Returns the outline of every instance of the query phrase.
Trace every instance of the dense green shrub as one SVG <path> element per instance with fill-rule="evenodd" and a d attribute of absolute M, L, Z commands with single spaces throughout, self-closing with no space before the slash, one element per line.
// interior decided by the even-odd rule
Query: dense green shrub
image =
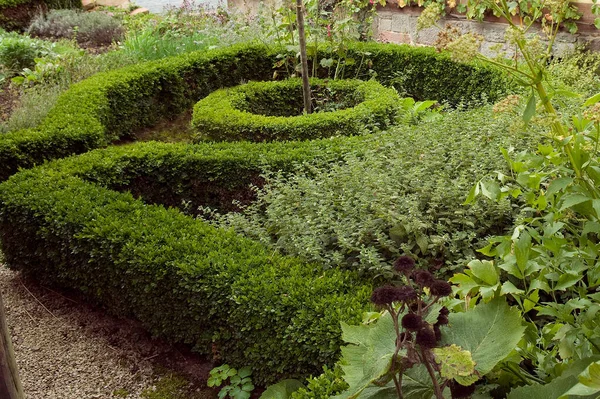
<path fill-rule="evenodd" d="M 312 79 L 313 103 L 318 93 L 332 97 L 323 99 L 321 104 L 314 104 L 312 108 L 325 107 L 338 107 L 329 112 L 315 112 L 309 115 L 302 115 L 302 84 L 300 79 L 290 79 L 279 82 L 254 82 L 232 88 L 215 91 L 195 105 L 192 120 L 192 125 L 198 133 L 197 140 L 231 141 L 248 140 L 252 141 L 297 140 L 313 139 L 341 135 L 354 135 L 374 127 L 384 128 L 393 122 L 400 99 L 394 90 L 386 88 L 374 81 L 345 80 L 327 81 Z"/>
<path fill-rule="evenodd" d="M 448 53 L 438 53 L 434 48 L 428 47 L 415 48 L 410 46 L 369 42 L 350 45 L 347 57 L 356 60 L 364 59 L 365 61 L 345 66 L 345 77 L 354 77 L 365 78 L 374 73 L 378 81 L 385 85 L 392 85 L 398 89 L 399 94 L 413 97 L 417 100 L 435 100 L 455 106 L 462 104 L 479 104 L 486 101 L 494 102 L 513 89 L 515 85 L 508 81 L 505 75 L 498 70 L 485 65 L 475 63 L 465 64 L 452 61 Z M 371 65 L 370 71 L 364 66 L 366 62 Z"/>
<path fill-rule="evenodd" d="M 348 389 L 348 385 L 343 377 L 343 370 L 337 365 L 332 369 L 325 367 L 322 374 L 316 377 L 312 377 L 307 380 L 307 386 L 293 393 L 291 397 L 293 399 L 329 399 L 329 398 L 339 394 Z"/>
<path fill-rule="evenodd" d="M 32 35 L 38 37 L 58 39 L 75 39 L 78 43 L 95 46 L 109 45 L 123 38 L 124 30 L 121 21 L 103 12 L 83 12 L 76 10 L 65 9 L 63 10 L 52 10 L 45 14 L 38 15 L 32 22 L 27 31 Z"/>
<path fill-rule="evenodd" d="M 234 86 L 249 80 L 269 80 L 273 74 L 273 67 L 281 50 L 268 49 L 260 45 L 238 45 L 229 48 L 185 55 L 128 67 L 115 71 L 99 74 L 74 86 L 61 96 L 56 105 L 41 124 L 35 129 L 13 132 L 0 136 L 0 179 L 5 179 L 22 167 L 30 167 L 46 160 L 83 152 L 105 145 L 115 139 L 125 137 L 140 128 L 154 124 L 159 119 L 176 115 L 217 88 Z M 454 63 L 444 54 L 437 54 L 434 50 L 404 46 L 358 43 L 351 46 L 350 50 L 358 54 L 367 51 L 373 59 L 373 68 L 384 83 L 390 83 L 399 76 L 404 76 L 404 87 L 411 95 L 455 103 L 485 96 L 492 100 L 507 90 L 505 76 L 493 69 Z M 426 71 L 427 75 L 422 78 L 420 70 Z"/>
<path fill-rule="evenodd" d="M 74 48 L 63 43 L 49 42 L 33 38 L 13 32 L 6 32 L 0 28 L 0 72 L 7 77 L 13 76 L 19 73 L 25 68 L 33 68 L 38 58 L 44 58 L 48 60 L 54 60 L 66 54 L 72 53 L 76 51 Z"/>
<path fill-rule="evenodd" d="M 50 283 L 79 290 L 117 314 L 137 317 L 155 334 L 193 345 L 201 352 L 210 352 L 210 343 L 215 342 L 223 360 L 235 366 L 251 365 L 258 383 L 272 382 L 280 377 L 299 377 L 317 373 L 323 364 L 331 364 L 336 360 L 341 342 L 339 321 L 357 322 L 365 308 L 371 287 L 351 273 L 335 270 L 324 272 L 320 266 L 302 263 L 298 259 L 277 255 L 260 244 L 186 216 L 177 210 L 143 203 L 128 193 L 118 193 L 101 185 L 122 185 L 124 178 L 162 179 L 180 172 L 194 169 L 204 180 L 237 178 L 240 183 L 251 184 L 252 168 L 255 172 L 265 165 L 275 167 L 315 157 L 318 148 L 328 152 L 327 145 L 295 150 L 291 144 L 278 143 L 260 147 L 247 143 L 246 148 L 233 151 L 223 144 L 198 147 L 149 143 L 98 151 L 19 173 L 0 185 L 0 231 L 7 265 Z M 143 171 L 137 176 L 131 176 L 134 169 Z M 148 184 L 146 194 L 153 190 Z M 182 176 L 180 182 L 190 179 Z"/>
<path fill-rule="evenodd" d="M 30 42 L 9 37 L 10 38 L 0 38 L 0 64 L 3 70 L 8 72 L 10 75 L 25 68 L 32 68 L 35 64 L 35 58 L 39 57 L 40 53 L 40 49 L 35 46 Z"/>
<path fill-rule="evenodd" d="M 475 110 L 450 112 L 437 121 L 412 127 L 401 126 L 390 129 L 387 133 L 365 136 L 361 142 L 361 152 L 348 151 L 343 162 L 291 176 L 272 175 L 254 203 L 244 208 L 242 212 L 217 215 L 208 209 L 207 213 L 218 226 L 235 228 L 239 232 L 285 253 L 330 267 L 342 267 L 378 273 L 390 266 L 396 257 L 405 253 L 412 253 L 428 265 L 428 259 L 437 267 L 462 267 L 483 244 L 486 236 L 500 232 L 512 225 L 513 209 L 510 203 L 494 204 L 461 205 L 474 182 L 492 172 L 507 169 L 499 147 L 528 148 L 532 135 L 510 133 L 505 127 L 511 123 L 510 117 L 493 117 L 490 106 Z"/>

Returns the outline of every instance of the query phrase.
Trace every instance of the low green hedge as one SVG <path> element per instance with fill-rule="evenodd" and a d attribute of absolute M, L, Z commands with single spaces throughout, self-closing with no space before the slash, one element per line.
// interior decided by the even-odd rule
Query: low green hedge
<path fill-rule="evenodd" d="M 195 140 L 238 141 L 307 140 L 342 135 L 355 135 L 371 127 L 385 128 L 393 122 L 400 99 L 395 90 L 387 88 L 375 81 L 345 80 L 326 81 L 314 79 L 310 83 L 314 94 L 322 94 L 331 98 L 325 98 L 326 104 L 332 102 L 343 108 L 330 111 L 302 115 L 302 83 L 300 79 L 290 79 L 278 82 L 254 82 L 228 89 L 218 90 L 210 94 L 195 105 L 191 124 L 198 133 Z"/>
<path fill-rule="evenodd" d="M 203 53 L 194 53 L 133 66 L 119 70 L 100 74 L 75 85 L 63 94 L 55 107 L 39 127 L 0 135 L 0 180 L 4 180 L 21 168 L 28 168 L 48 160 L 88 151 L 108 144 L 112 141 L 124 137 L 141 128 L 152 125 L 162 118 L 173 117 L 216 89 L 238 85 L 243 81 L 271 80 L 274 66 L 283 50 L 245 44 L 223 49 L 213 50 Z M 459 64 L 451 61 L 448 55 L 436 53 L 434 49 L 375 43 L 355 43 L 349 47 L 350 56 L 357 58 L 367 53 L 379 81 L 385 84 L 394 84 L 401 90 L 419 99 L 435 99 L 453 104 L 486 98 L 494 101 L 512 88 L 504 75 L 495 69 L 478 65 Z M 361 72 L 348 65 L 346 76 L 355 76 Z"/>
<path fill-rule="evenodd" d="M 298 146 L 294 143 L 246 144 L 232 149 L 223 144 L 193 146 L 146 143 L 100 150 L 18 173 L 0 185 L 0 231 L 6 264 L 47 283 L 78 290 L 113 313 L 137 318 L 154 334 L 193 345 L 199 352 L 210 353 L 213 341 L 223 361 L 237 366 L 252 365 L 256 382 L 266 384 L 284 377 L 299 378 L 318 373 L 324 363 L 332 365 L 337 358 L 341 341 L 340 321 L 357 322 L 366 308 L 371 287 L 355 274 L 338 270 L 323 271 L 322 266 L 303 263 L 295 258 L 277 255 L 262 245 L 160 205 L 147 205 L 130 194 L 110 190 L 125 184 L 141 187 L 139 195 L 162 196 L 160 181 L 173 189 L 185 181 L 190 186 L 180 188 L 180 193 L 190 192 L 193 186 L 202 191 L 202 183 L 236 181 L 234 189 L 251 183 L 254 176 L 265 168 L 290 169 L 293 163 L 323 158 L 330 159 L 345 150 L 341 140 L 323 140 Z M 222 184 L 221 190 L 232 189 Z"/>
<path fill-rule="evenodd" d="M 0 233 L 7 264 L 45 281 L 80 290 L 115 313 L 136 316 L 154 333 L 166 336 L 172 340 L 194 344 L 200 351 L 207 351 L 212 342 L 217 342 L 223 360 L 237 366 L 251 364 L 258 383 L 268 383 L 282 377 L 299 377 L 318 373 L 322 365 L 335 362 L 341 343 L 339 321 L 357 322 L 364 308 L 371 288 L 352 274 L 336 270 L 324 271 L 317 265 L 303 264 L 295 258 L 276 255 L 261 245 L 159 205 L 145 204 L 124 190 L 130 190 L 150 202 L 177 205 L 185 201 L 224 207 L 232 200 L 247 195 L 247 187 L 265 166 L 283 170 L 293 163 L 318 158 L 331 159 L 354 143 L 359 149 L 361 137 L 325 139 L 314 143 L 225 143 L 194 147 L 151 144 L 99 151 L 18 173 L 0 186 Z M 280 50 L 253 45 L 242 45 L 231 48 L 185 55 L 97 75 L 68 89 L 39 127 L 0 136 L 0 178 L 4 180 L 22 168 L 100 147 L 184 110 L 216 89 L 235 86 L 246 80 L 270 80 Z M 486 94 L 493 100 L 506 90 L 506 79 L 495 70 L 473 65 L 454 64 L 446 55 L 430 50 L 401 46 L 356 44 L 350 49 L 358 54 L 368 53 L 382 82 L 390 83 L 403 75 L 417 98 L 434 98 L 453 103 L 477 99 Z M 409 81 L 419 77 L 419 67 L 430 73 L 423 83 Z"/>

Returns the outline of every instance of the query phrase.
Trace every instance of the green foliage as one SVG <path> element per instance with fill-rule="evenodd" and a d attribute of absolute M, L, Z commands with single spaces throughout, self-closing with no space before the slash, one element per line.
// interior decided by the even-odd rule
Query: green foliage
<path fill-rule="evenodd" d="M 412 340 L 405 338 L 409 331 L 397 325 L 398 321 L 407 311 L 401 306 L 390 308 L 374 322 L 359 326 L 342 325 L 344 341 L 350 345 L 343 347 L 340 363 L 345 379 L 349 386 L 348 390 L 335 398 L 368 398 L 374 396 L 385 398 L 404 397 L 420 398 L 445 397 L 451 380 L 468 387 L 492 371 L 495 366 L 512 352 L 516 344 L 522 339 L 525 328 L 521 326 L 520 312 L 509 308 L 502 299 L 491 303 L 463 313 L 449 314 L 449 326 L 442 326 L 440 347 L 430 349 L 436 343 L 420 343 L 418 335 L 416 341 L 418 349 L 413 348 Z M 429 310 L 434 319 L 438 318 L 439 310 L 434 307 Z M 424 309 L 430 308 L 425 301 Z M 393 359 L 398 356 L 397 364 Z"/>
<path fill-rule="evenodd" d="M 333 368 L 324 367 L 322 374 L 316 377 L 309 378 L 307 384 L 306 388 L 301 388 L 291 394 L 291 398 L 296 399 L 327 399 L 340 393 L 349 388 L 343 377 L 343 370 L 337 365 Z"/>
<path fill-rule="evenodd" d="M 387 312 L 371 325 L 350 326 L 344 323 L 342 325 L 342 339 L 349 344 L 343 347 L 340 365 L 344 373 L 344 379 L 349 385 L 348 390 L 337 397 L 345 399 L 346 398 L 359 397 L 361 393 L 367 389 L 377 389 L 377 385 L 374 384 L 384 377 L 390 370 L 396 347 L 396 334 L 394 330 L 394 323 L 391 315 Z M 398 355 L 405 356 L 405 352 Z M 373 391 L 368 393 L 372 395 Z M 388 385 L 385 389 L 389 389 Z"/>
<path fill-rule="evenodd" d="M 462 313 L 453 313 L 449 315 L 450 328 L 442 328 L 443 344 L 455 344 L 471 353 L 472 358 L 475 362 L 475 370 L 481 375 L 486 375 L 502 360 L 506 358 L 516 346 L 523 336 L 525 329 L 522 325 L 521 315 L 517 309 L 510 308 L 504 300 L 499 299 L 477 306 L 472 310 Z"/>
<path fill-rule="evenodd" d="M 553 15 L 552 22 L 544 27 L 549 40 L 547 47 L 526 35 L 534 20 L 509 21 L 511 39 L 526 62 L 523 66 L 513 63 L 503 65 L 530 94 L 522 116 L 525 121 L 542 122 L 545 129 L 533 151 L 515 151 L 511 148 L 501 150 L 511 170 L 507 173 L 498 171 L 493 178 L 482 179 L 472 189 L 466 202 L 471 202 L 479 195 L 498 202 L 516 199 L 522 205 L 514 227 L 508 234 L 491 238 L 488 246 L 479 251 L 486 256 L 494 257 L 494 261 L 472 261 L 465 273 L 457 275 L 451 280 L 459 284 L 458 293 L 468 306 L 482 307 L 482 302 L 505 300 L 517 306 L 527 324 L 525 339 L 518 343 L 514 355 L 503 363 L 502 370 L 496 377 L 500 385 L 526 384 L 531 386 L 514 389 L 509 397 L 526 397 L 533 392 L 540 392 L 545 398 L 596 394 L 592 375 L 596 366 L 591 366 L 586 373 L 573 371 L 583 363 L 589 365 L 600 352 L 600 330 L 598 323 L 600 274 L 598 267 L 598 231 L 600 184 L 598 153 L 600 134 L 600 95 L 593 96 L 583 103 L 568 107 L 565 98 L 577 99 L 579 94 L 557 89 L 547 66 L 552 46 L 560 25 L 568 16 L 569 3 L 547 3 L 548 9 L 543 4 L 533 2 L 533 11 L 540 14 L 548 12 Z M 508 2 L 492 4 L 496 11 L 509 19 L 512 14 Z M 585 81 L 594 83 L 597 63 L 590 57 L 590 74 Z M 561 68 L 578 71 L 581 65 L 576 57 Z M 559 64 L 550 71 L 559 73 L 559 82 L 567 82 Z"/>
<path fill-rule="evenodd" d="M 318 147 L 293 150 L 293 144 L 272 143 L 249 157 L 249 151 L 254 144 L 247 143 L 234 150 L 224 144 L 199 147 L 195 156 L 189 146 L 146 143 L 135 146 L 117 147 L 88 154 L 20 173 L 0 186 L 2 244 L 7 264 L 56 285 L 76 289 L 116 314 L 137 317 L 152 333 L 194 345 L 198 351 L 208 353 L 213 342 L 222 359 L 232 366 L 252 365 L 255 382 L 272 382 L 281 377 L 304 377 L 337 360 L 341 342 L 339 321 L 357 322 L 364 308 L 371 287 L 354 274 L 340 271 L 323 271 L 321 267 L 278 255 L 261 245 L 161 206 L 145 205 L 128 193 L 121 194 L 104 187 L 127 189 L 127 180 L 132 179 L 131 187 L 146 188 L 138 192 L 150 202 L 157 202 L 172 189 L 163 183 L 171 176 L 180 176 L 179 181 L 204 189 L 204 182 L 220 180 L 235 184 L 247 184 L 265 160 L 272 157 L 274 167 L 283 147 L 290 148 L 288 157 L 314 157 Z M 327 155 L 329 143 L 324 141 L 320 146 Z M 212 193 L 200 190 L 200 197 Z M 183 173 L 185 163 L 190 174 Z M 13 230 L 15 222 L 22 227 Z M 189 179 L 195 174 L 200 180 Z"/>
<path fill-rule="evenodd" d="M 220 90 L 212 93 L 195 105 L 192 124 L 199 133 L 197 139 L 203 140 L 208 139 L 219 141 L 237 141 L 241 140 L 258 141 L 287 140 L 303 140 L 329 137 L 339 135 L 354 135 L 374 127 L 385 128 L 393 121 L 399 99 L 394 90 L 385 88 L 375 81 L 364 82 L 355 80 L 325 82 L 318 80 L 312 80 L 311 85 L 316 94 L 320 88 L 327 89 L 337 93 L 341 108 L 330 112 L 318 112 L 308 115 L 302 115 L 302 88 L 300 79 L 292 79 L 281 82 L 256 82 L 229 89 Z"/>
<path fill-rule="evenodd" d="M 42 58 L 49 60 L 53 60 L 58 58 L 62 55 L 72 51 L 72 49 L 61 43 L 52 43 L 32 38 L 14 33 L 10 33 L 0 30 L 0 64 L 1 72 L 8 77 L 16 75 L 25 68 L 33 68 L 38 60 Z"/>
<path fill-rule="evenodd" d="M 465 112 L 450 112 L 438 121 L 413 127 L 395 127 L 388 132 L 364 137 L 364 145 L 351 147 L 341 163 L 287 176 L 271 175 L 255 203 L 245 208 L 243 214 L 231 213 L 213 219 L 219 226 L 226 226 L 284 252 L 330 267 L 340 267 L 364 270 L 376 274 L 389 269 L 394 259 L 403 253 L 410 253 L 421 259 L 424 266 L 459 268 L 476 254 L 475 249 L 485 245 L 484 237 L 510 227 L 514 217 L 510 203 L 478 203 L 474 208 L 460 205 L 475 178 L 505 168 L 504 159 L 498 150 L 500 146 L 526 148 L 532 140 L 530 135 L 516 136 L 506 132 L 506 124 L 511 121 L 504 116 L 493 119 L 489 107 Z"/>
<path fill-rule="evenodd" d="M 594 374 L 598 372 L 598 362 L 599 356 L 594 357 L 576 362 L 559 377 L 545 385 L 537 384 L 512 389 L 506 399 L 563 399 L 576 398 L 582 396 L 587 398 L 596 397 L 600 391 L 599 380 L 597 373 L 594 377 L 595 381 L 589 378 Z"/>
<path fill-rule="evenodd" d="M 292 379 L 287 379 L 278 382 L 278 383 L 269 386 L 261 396 L 261 399 L 285 399 L 289 398 L 296 392 L 306 387 L 298 380 Z"/>
<path fill-rule="evenodd" d="M 31 35 L 45 38 L 64 39 L 73 39 L 82 44 L 100 46 L 105 45 L 109 45 L 116 41 L 120 40 L 123 36 L 124 31 L 120 21 L 103 12 L 83 12 L 76 10 L 64 9 L 66 10 L 52 10 L 45 14 L 41 14 L 33 20 L 28 30 Z"/>
<path fill-rule="evenodd" d="M 222 387 L 218 395 L 219 399 L 223 399 L 227 397 L 234 399 L 249 399 L 254 388 L 251 377 L 252 373 L 251 368 L 247 366 L 239 369 L 232 368 L 226 364 L 211 369 L 207 384 L 210 387 Z"/>
<path fill-rule="evenodd" d="M 83 152 L 102 146 L 115 139 L 124 138 L 140 128 L 153 125 L 159 119 L 178 114 L 217 88 L 235 86 L 243 80 L 267 80 L 272 77 L 272 66 L 276 63 L 277 49 L 269 50 L 261 45 L 240 45 L 202 53 L 194 53 L 139 65 L 97 75 L 72 87 L 60 97 L 56 105 L 36 129 L 12 132 L 0 137 L 0 178 L 5 179 L 22 167 L 29 167 L 47 160 Z M 506 78 L 493 69 L 454 63 L 447 56 L 428 49 L 376 44 L 353 44 L 348 51 L 368 51 L 372 53 L 373 68 L 384 83 L 390 83 L 400 69 L 405 72 L 404 90 L 418 98 L 422 95 L 454 104 L 486 96 L 493 100 L 505 91 Z"/>
<path fill-rule="evenodd" d="M 432 100 L 424 101 L 416 101 L 412 98 L 408 97 L 401 100 L 397 118 L 402 123 L 415 125 L 424 122 L 431 122 L 442 117 L 439 108 L 435 108 L 436 102 Z"/>

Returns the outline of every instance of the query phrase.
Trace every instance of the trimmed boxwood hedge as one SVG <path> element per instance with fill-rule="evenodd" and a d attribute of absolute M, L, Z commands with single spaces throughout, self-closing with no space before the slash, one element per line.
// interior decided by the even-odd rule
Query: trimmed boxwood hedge
<path fill-rule="evenodd" d="M 195 105 L 191 124 L 198 133 L 196 140 L 235 141 L 243 140 L 256 141 L 289 140 L 302 140 L 322 138 L 338 135 L 356 135 L 366 128 L 373 127 L 385 128 L 393 122 L 400 98 L 394 89 L 386 88 L 376 81 L 344 80 L 325 81 L 312 78 L 311 83 L 313 91 L 329 90 L 337 96 L 332 100 L 341 104 L 348 103 L 349 107 L 328 112 L 316 112 L 309 115 L 302 115 L 302 83 L 299 78 L 276 82 L 253 82 L 228 89 L 218 90 L 210 94 Z M 280 111 L 273 115 L 275 109 Z"/>
<path fill-rule="evenodd" d="M 245 187 L 256 178 L 264 165 L 283 170 L 294 162 L 335 157 L 350 146 L 360 147 L 361 136 L 302 143 L 227 143 L 199 146 L 146 144 L 99 151 L 18 173 L 0 186 L 0 237 L 8 266 L 62 286 L 76 288 L 115 313 L 136 316 L 154 333 L 194 345 L 203 352 L 216 341 L 223 360 L 235 365 L 252 364 L 257 382 L 268 383 L 282 377 L 298 377 L 318 373 L 322 365 L 335 362 L 341 343 L 339 321 L 357 322 L 365 306 L 371 287 L 351 273 L 335 270 L 323 272 L 319 266 L 303 264 L 297 259 L 274 254 L 261 245 L 154 203 L 177 205 L 182 201 L 222 206 L 232 199 L 246 196 Z M 189 54 L 97 75 L 68 89 L 39 127 L 0 136 L 0 178 L 4 180 L 20 169 L 106 145 L 166 117 L 174 116 L 218 88 L 235 86 L 246 80 L 270 80 L 280 50 L 254 45 L 243 45 L 209 52 Z M 355 44 L 349 54 L 369 54 L 380 80 L 387 85 L 400 76 L 404 89 L 417 98 L 433 98 L 454 104 L 487 95 L 492 101 L 506 91 L 506 78 L 493 69 L 453 63 L 446 54 L 438 54 L 432 49 L 417 49 L 405 46 Z M 147 204 L 118 189 L 146 197 Z"/>
<path fill-rule="evenodd" d="M 45 282 L 76 289 L 114 313 L 138 318 L 152 333 L 193 345 L 201 352 L 209 353 L 214 341 L 223 361 L 237 366 L 252 365 L 256 382 L 266 384 L 283 377 L 301 377 L 318 373 L 323 364 L 331 364 L 336 360 L 341 343 L 340 320 L 357 323 L 366 307 L 371 287 L 354 273 L 337 270 L 323 271 L 319 265 L 305 264 L 295 258 L 277 255 L 262 245 L 160 205 L 147 205 L 128 193 L 119 193 L 109 188 L 140 177 L 162 181 L 179 172 L 178 182 L 189 181 L 185 174 L 196 170 L 202 180 L 228 181 L 236 178 L 237 184 L 250 183 L 250 177 L 265 166 L 286 169 L 294 162 L 339 156 L 330 148 L 331 140 L 291 148 L 298 143 L 259 145 L 246 144 L 245 148 L 233 151 L 223 144 L 194 146 L 147 143 L 100 150 L 19 173 L 0 185 L 0 231 L 7 265 Z"/>
<path fill-rule="evenodd" d="M 216 89 L 238 85 L 244 81 L 271 80 L 274 66 L 281 49 L 246 44 L 202 53 L 194 53 L 141 64 L 97 75 L 73 86 L 60 97 L 59 101 L 39 127 L 0 135 L 0 180 L 4 180 L 21 168 L 28 168 L 48 160 L 84 152 L 104 146 L 141 128 L 152 125 L 162 118 L 173 117 Z M 435 99 L 453 104 L 486 98 L 494 101 L 512 88 L 505 75 L 493 68 L 455 63 L 445 53 L 437 53 L 433 48 L 416 48 L 400 45 L 369 43 L 357 43 L 350 46 L 348 55 L 357 59 L 367 53 L 379 81 L 386 85 L 399 82 L 402 90 L 418 99 Z M 355 76 L 361 72 L 348 65 L 346 76 Z"/>

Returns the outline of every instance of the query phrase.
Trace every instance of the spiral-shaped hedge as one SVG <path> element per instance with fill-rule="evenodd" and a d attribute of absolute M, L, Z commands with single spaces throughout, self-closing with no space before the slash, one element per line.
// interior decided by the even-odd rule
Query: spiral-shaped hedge
<path fill-rule="evenodd" d="M 341 343 L 339 321 L 357 322 L 366 305 L 371 286 L 349 272 L 334 270 L 324 271 L 317 265 L 305 264 L 295 258 L 276 255 L 262 245 L 162 206 L 191 202 L 223 207 L 233 199 L 252 200 L 248 185 L 256 182 L 264 168 L 285 169 L 307 160 L 335 160 L 348 151 L 359 151 L 368 136 L 346 137 L 303 142 L 273 143 L 212 143 L 192 145 L 149 143 L 115 147 L 57 161 L 15 174 L 18 169 L 105 146 L 163 118 L 175 116 L 218 88 L 235 86 L 244 81 L 270 80 L 279 49 L 244 45 L 210 52 L 190 54 L 100 74 L 74 86 L 64 94 L 40 127 L 0 136 L 0 178 L 9 180 L 0 185 L 0 234 L 7 265 L 50 283 L 79 290 L 114 313 L 136 317 L 155 334 L 191 344 L 206 353 L 214 342 L 223 360 L 235 366 L 252 365 L 257 383 L 268 383 L 283 377 L 299 377 L 319 373 L 321 366 L 336 361 Z M 428 49 L 376 44 L 355 44 L 350 49 L 350 55 L 370 53 L 373 68 L 382 83 L 403 82 L 401 88 L 417 98 L 432 98 L 455 104 L 486 96 L 493 100 L 506 91 L 506 78 L 494 69 L 453 63 L 447 56 Z M 348 75 L 357 75 L 349 66 Z"/>
<path fill-rule="evenodd" d="M 311 90 L 315 93 L 331 96 L 332 110 L 302 115 L 302 84 L 300 78 L 275 82 L 253 82 L 227 89 L 218 90 L 210 94 L 195 105 L 192 120 L 192 124 L 198 133 L 197 140 L 208 139 L 218 141 L 239 141 L 308 140 L 339 135 L 355 135 L 372 127 L 385 128 L 393 123 L 400 99 L 395 90 L 383 86 L 376 81 L 344 80 L 325 81 L 316 79 L 311 80 Z"/>

